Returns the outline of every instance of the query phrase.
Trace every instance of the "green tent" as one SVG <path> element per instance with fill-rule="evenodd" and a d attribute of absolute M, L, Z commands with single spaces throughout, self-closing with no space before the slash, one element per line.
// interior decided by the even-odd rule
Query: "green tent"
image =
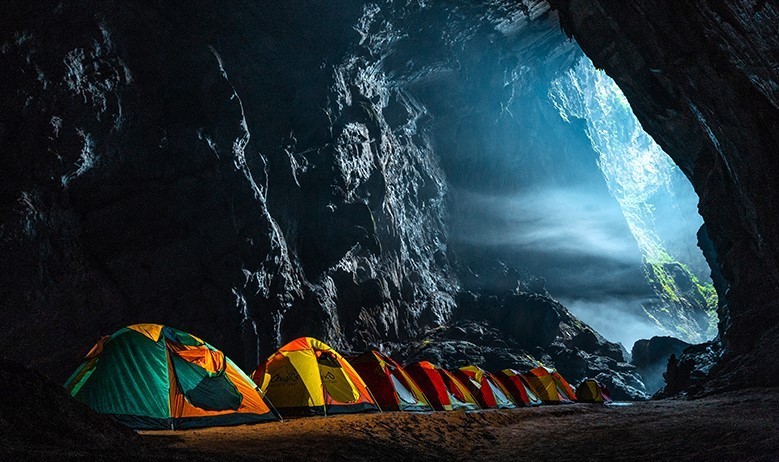
<path fill-rule="evenodd" d="M 169 327 L 153 324 L 140 324 L 126 327 L 109 336 L 103 337 L 90 351 L 82 364 L 66 382 L 65 387 L 74 398 L 86 404 L 99 413 L 110 415 L 134 429 L 175 429 L 260 422 L 278 419 L 271 411 L 255 385 L 235 364 L 220 351 L 196 337 Z"/>

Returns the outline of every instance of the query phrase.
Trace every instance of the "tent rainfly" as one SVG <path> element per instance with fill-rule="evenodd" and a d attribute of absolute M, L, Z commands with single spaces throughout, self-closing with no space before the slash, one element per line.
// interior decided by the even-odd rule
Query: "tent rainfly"
<path fill-rule="evenodd" d="M 576 388 L 576 397 L 579 402 L 604 404 L 612 402 L 608 389 L 605 385 L 593 379 L 586 379 Z"/>
<path fill-rule="evenodd" d="M 537 406 L 543 403 L 535 394 L 524 376 L 514 369 L 505 369 L 500 371 L 495 372 L 494 376 L 508 391 L 516 404 L 520 406 Z"/>
<path fill-rule="evenodd" d="M 301 337 L 283 346 L 254 371 L 252 378 L 282 415 L 293 415 L 350 413 L 374 411 L 380 410 L 363 380 L 351 365 L 337 352 L 325 343 L 311 337 Z"/>
<path fill-rule="evenodd" d="M 574 391 L 565 379 L 557 372 L 557 371 L 540 366 L 529 371 L 525 377 L 533 389 L 534 393 L 546 404 L 564 404 L 571 403 L 576 401 L 576 396 Z"/>
<path fill-rule="evenodd" d="M 510 393 L 503 386 L 493 375 L 477 366 L 472 365 L 459 368 L 454 374 L 469 390 L 476 399 L 482 408 L 489 409 L 512 409 L 517 407 L 510 397 Z"/>
<path fill-rule="evenodd" d="M 426 412 L 434 410 L 420 388 L 403 368 L 392 359 L 376 350 L 371 350 L 348 360 L 365 382 L 380 407 L 384 410 L 398 410 L 410 412 Z"/>
<path fill-rule="evenodd" d="M 427 361 L 422 361 L 406 366 L 405 369 L 422 390 L 435 410 L 464 410 L 468 411 L 480 409 L 478 403 L 465 386 L 449 372 Z"/>
<path fill-rule="evenodd" d="M 195 336 L 169 327 L 156 324 L 137 324 L 120 329 L 112 335 L 103 337 L 89 352 L 84 361 L 66 382 L 65 387 L 72 396 L 99 413 L 109 415 L 133 429 L 179 429 L 252 423 L 279 419 L 271 411 L 252 380 L 220 351 Z"/>

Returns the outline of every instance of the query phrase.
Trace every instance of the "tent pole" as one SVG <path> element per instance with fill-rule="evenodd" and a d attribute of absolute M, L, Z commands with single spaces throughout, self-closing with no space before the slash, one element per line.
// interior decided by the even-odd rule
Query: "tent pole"
<path fill-rule="evenodd" d="M 373 395 L 370 389 L 364 382 L 360 377 L 362 384 L 368 392 L 371 398 L 381 414 L 383 411 L 380 406 L 378 402 Z"/>
<path fill-rule="evenodd" d="M 327 417 L 327 410 L 326 405 L 327 407 L 326 396 L 326 391 L 324 383 L 321 379 L 321 376 L 320 379 L 322 389 L 323 399 L 323 403 L 322 407 L 323 407 L 324 416 Z M 320 373 L 321 375 L 321 370 Z"/>
<path fill-rule="evenodd" d="M 255 388 L 263 399 L 264 402 L 270 407 L 273 412 L 282 423 L 284 420 L 280 413 L 275 407 L 272 403 L 265 395 L 263 391 L 258 387 Z"/>

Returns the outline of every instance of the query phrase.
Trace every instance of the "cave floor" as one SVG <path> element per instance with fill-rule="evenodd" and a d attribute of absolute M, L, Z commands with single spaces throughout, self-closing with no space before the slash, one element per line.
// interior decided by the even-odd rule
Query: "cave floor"
<path fill-rule="evenodd" d="M 173 432 L 144 432 L 142 437 L 151 444 L 147 456 L 172 457 L 190 460 L 394 460 L 577 460 L 779 460 L 779 389 L 740 391 L 697 400 L 667 400 L 607 406 L 582 404 L 472 413 L 453 412 L 422 415 L 399 413 L 348 415 L 287 420 L 279 423 Z"/>
<path fill-rule="evenodd" d="M 515 460 L 615 460 L 779 461 L 779 388 L 738 391 L 696 400 L 667 400 L 621 404 L 608 406 L 580 404 L 470 413 L 440 412 L 429 414 L 385 413 L 303 418 L 249 426 L 224 427 L 183 431 L 143 432 L 135 449 L 109 453 L 92 451 L 87 446 L 79 450 L 34 446 L 9 448 L 0 446 L 0 460 L 175 460 L 182 461 L 253 460 L 272 461 L 389 460 L 492 461 Z"/>

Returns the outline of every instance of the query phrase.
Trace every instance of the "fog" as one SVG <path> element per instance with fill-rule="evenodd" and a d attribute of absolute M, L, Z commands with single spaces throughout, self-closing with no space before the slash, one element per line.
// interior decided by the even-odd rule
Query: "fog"
<path fill-rule="evenodd" d="M 654 336 L 667 334 L 641 312 L 636 312 L 635 308 L 647 303 L 649 299 L 622 297 L 604 297 L 597 300 L 587 300 L 562 298 L 559 301 L 569 308 L 580 319 L 591 326 L 606 338 L 614 342 L 622 343 L 629 351 L 636 340 L 650 338 Z"/>
<path fill-rule="evenodd" d="M 470 126 L 458 128 L 459 140 L 467 129 L 468 139 L 462 146 L 451 146 L 452 151 L 472 149 L 449 163 L 447 173 L 455 179 L 451 195 L 454 206 L 451 233 L 454 242 L 467 261 L 487 256 L 544 278 L 548 292 L 608 339 L 622 343 L 629 350 L 636 340 L 673 332 L 673 325 L 660 325 L 644 311 L 644 306 L 657 305 L 659 299 L 646 279 L 645 263 L 682 262 L 704 282 L 710 273 L 697 244 L 696 234 L 703 221 L 697 213 L 697 196 L 679 168 L 643 130 L 617 85 L 585 57 L 579 57 L 566 69 L 538 74 L 550 79 L 533 85 L 523 84 L 524 93 L 516 91 L 507 107 L 510 116 L 483 124 L 474 118 Z"/>
<path fill-rule="evenodd" d="M 461 224 L 461 232 L 457 238 L 467 245 L 509 246 L 513 249 L 532 252 L 542 249 L 544 253 L 550 253 L 564 257 L 588 258 L 636 264 L 641 262 L 635 240 L 627 231 L 625 220 L 618 207 L 604 207 L 604 198 L 589 191 L 584 187 L 573 186 L 568 188 L 555 187 L 512 196 L 489 196 L 484 194 L 465 191 L 459 193 L 458 201 L 462 201 L 473 213 L 472 218 Z"/>

